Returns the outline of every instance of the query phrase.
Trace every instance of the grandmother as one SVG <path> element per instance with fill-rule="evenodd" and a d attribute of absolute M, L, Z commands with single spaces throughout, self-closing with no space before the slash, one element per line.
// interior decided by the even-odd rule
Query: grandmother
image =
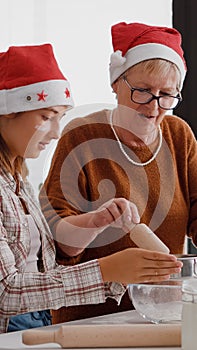
<path fill-rule="evenodd" d="M 57 261 L 67 265 L 88 261 L 93 258 L 99 258 L 135 245 L 130 236 L 131 225 L 121 203 L 131 203 L 132 213 L 128 216 L 133 217 L 133 221 L 147 224 L 169 248 L 172 254 L 180 254 L 184 252 L 186 236 L 190 236 L 197 245 L 197 147 L 194 135 L 187 122 L 172 113 L 182 100 L 181 92 L 186 72 L 186 66 L 181 45 L 181 35 L 176 29 L 139 23 L 128 23 L 121 22 L 112 26 L 112 39 L 114 51 L 110 59 L 110 82 L 117 101 L 115 108 L 111 110 L 104 109 L 81 118 L 76 118 L 65 127 L 57 146 L 49 173 L 40 194 L 40 201 L 43 211 L 55 238 L 57 249 Z M 53 313 L 53 323 L 132 309 L 131 303 L 126 293 L 118 306 L 114 300 L 107 300 L 105 304 L 63 308 Z M 130 274 L 134 275 L 134 266 L 137 262 L 137 258 L 134 265 L 130 266 Z M 136 217 L 135 206 L 140 219 Z M 114 271 L 119 267 L 114 264 Z"/>

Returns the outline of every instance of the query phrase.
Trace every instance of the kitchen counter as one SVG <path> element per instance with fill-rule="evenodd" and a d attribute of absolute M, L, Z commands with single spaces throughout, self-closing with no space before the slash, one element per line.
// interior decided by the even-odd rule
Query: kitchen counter
<path fill-rule="evenodd" d="M 91 318 L 74 321 L 62 324 L 61 325 L 82 325 L 111 324 L 149 324 L 149 322 L 145 321 L 136 311 L 132 310 L 133 311 L 128 311 Z M 22 335 L 23 331 L 19 331 L 21 332 L 17 332 L 2 334 L 0 336 L 0 350 L 11 349 L 19 350 L 26 349 L 40 350 L 40 349 L 44 350 L 55 349 L 61 349 L 60 345 L 56 343 L 45 344 L 39 345 L 34 345 L 30 346 L 22 344 Z M 152 349 L 157 350 L 178 350 L 182 347 L 142 347 L 144 348 L 136 347 L 132 347 L 133 350 L 148 350 Z M 56 330 L 61 326 L 60 325 L 55 325 L 41 328 L 44 330 Z M 125 350 L 130 348 L 118 348 L 119 350 L 123 349 Z M 94 350 L 98 350 L 95 347 Z M 110 348 L 113 349 L 117 349 L 117 348 Z"/>

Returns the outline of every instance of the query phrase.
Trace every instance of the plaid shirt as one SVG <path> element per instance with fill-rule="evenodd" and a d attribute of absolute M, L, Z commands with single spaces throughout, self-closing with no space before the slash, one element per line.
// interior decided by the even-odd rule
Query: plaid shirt
<path fill-rule="evenodd" d="M 10 316 L 27 312 L 48 309 L 57 309 L 63 306 L 104 303 L 107 297 L 111 297 L 119 301 L 124 293 L 125 289 L 121 284 L 113 283 L 103 284 L 100 268 L 97 260 L 90 261 L 79 265 L 66 267 L 58 265 L 55 260 L 55 249 L 52 235 L 44 218 L 28 181 L 24 182 L 20 176 L 19 181 L 20 188 L 17 196 L 16 193 L 16 183 L 13 177 L 2 170 L 0 172 L 0 301 L 0 333 L 6 331 Z M 39 272 L 24 272 L 27 258 L 30 248 L 30 238 L 28 222 L 19 197 L 22 198 L 39 229 L 41 240 L 42 250 L 42 255 L 40 259 L 41 267 Z"/>

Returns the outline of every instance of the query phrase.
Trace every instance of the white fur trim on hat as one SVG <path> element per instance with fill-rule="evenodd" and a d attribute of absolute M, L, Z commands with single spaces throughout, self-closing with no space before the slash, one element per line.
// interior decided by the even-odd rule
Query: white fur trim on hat
<path fill-rule="evenodd" d="M 73 107 L 74 105 L 68 80 L 51 80 L 47 81 L 41 82 L 7 90 L 0 90 L 0 115 L 33 110 L 45 108 L 60 105 L 64 106 L 68 106 L 68 109 Z"/>
<path fill-rule="evenodd" d="M 122 56 L 122 51 L 118 50 L 116 51 L 113 53 L 112 53 L 110 58 L 111 66 L 116 67 L 122 66 L 126 61 L 126 58 Z"/>
<path fill-rule="evenodd" d="M 177 66 L 180 72 L 181 76 L 181 87 L 182 87 L 186 72 L 186 68 L 185 67 L 182 59 L 176 51 L 165 45 L 154 43 L 145 44 L 139 45 L 127 51 L 125 55 L 125 59 L 126 59 L 124 63 L 118 65 L 114 65 L 112 60 L 110 63 L 110 82 L 112 85 L 114 81 L 128 69 L 136 64 L 149 59 L 158 58 L 164 59 L 173 62 Z"/>

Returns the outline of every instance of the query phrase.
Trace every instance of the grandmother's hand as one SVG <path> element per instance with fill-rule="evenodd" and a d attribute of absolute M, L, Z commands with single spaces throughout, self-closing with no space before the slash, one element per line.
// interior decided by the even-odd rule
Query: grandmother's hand
<path fill-rule="evenodd" d="M 140 218 L 137 207 L 134 203 L 124 198 L 115 198 L 108 201 L 101 206 L 95 211 L 91 212 L 92 216 L 91 218 L 92 222 L 92 225 L 98 228 L 101 228 L 101 231 L 105 229 L 106 227 L 110 226 L 123 229 L 127 233 L 129 229 L 134 224 L 140 223 Z"/>

